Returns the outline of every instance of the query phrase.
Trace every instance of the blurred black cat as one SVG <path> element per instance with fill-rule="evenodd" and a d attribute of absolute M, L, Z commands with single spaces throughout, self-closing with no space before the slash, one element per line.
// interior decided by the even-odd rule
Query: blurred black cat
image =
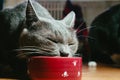
<path fill-rule="evenodd" d="M 110 64 L 118 64 L 119 66 L 120 62 L 120 4 L 113 6 L 109 9 L 104 12 L 96 17 L 93 22 L 92 21 L 91 27 L 95 27 L 93 28 L 91 28 L 89 34 L 89 36 L 93 37 L 94 39 L 95 37 L 95 40 L 89 39 L 89 42 L 91 50 L 91 55 L 92 53 L 91 58 L 93 60 L 98 61 Z"/>
<path fill-rule="evenodd" d="M 38 3 L 34 1 L 28 0 L 28 3 L 26 2 L 16 6 L 15 8 L 10 9 L 6 9 L 0 12 L 0 28 L 1 26 L 0 33 L 1 38 L 0 41 L 0 77 L 10 77 L 17 78 L 25 80 L 27 80 L 27 60 L 28 56 L 32 55 L 36 55 L 55 56 L 68 57 L 72 57 L 77 50 L 78 46 L 78 42 L 76 36 L 76 31 L 73 29 L 75 17 L 75 13 L 74 12 L 70 12 L 63 20 L 56 20 L 53 18 L 51 16 L 47 10 Z"/>

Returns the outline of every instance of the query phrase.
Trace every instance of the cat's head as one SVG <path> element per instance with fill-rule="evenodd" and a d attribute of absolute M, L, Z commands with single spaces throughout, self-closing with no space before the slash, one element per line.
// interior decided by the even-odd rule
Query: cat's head
<path fill-rule="evenodd" d="M 75 30 L 73 29 L 75 17 L 75 13 L 74 12 L 70 12 L 63 20 L 57 20 L 53 19 L 45 8 L 44 8 L 39 4 L 30 0 L 29 0 L 27 5 L 26 12 L 26 20 L 25 25 L 26 25 L 23 30 L 20 37 L 20 48 L 24 49 L 24 50 L 28 51 L 29 54 L 30 52 L 34 54 L 35 53 L 49 54 L 53 55 L 62 56 L 67 56 L 65 57 L 73 56 L 73 55 L 77 50 L 78 46 L 78 42 L 76 36 Z"/>

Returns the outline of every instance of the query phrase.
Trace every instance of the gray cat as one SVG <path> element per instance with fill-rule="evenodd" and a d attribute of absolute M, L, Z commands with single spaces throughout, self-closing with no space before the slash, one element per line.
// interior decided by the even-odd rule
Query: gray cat
<path fill-rule="evenodd" d="M 53 18 L 52 17 L 47 10 L 38 3 L 30 0 L 27 0 L 29 1 L 16 6 L 15 8 L 11 9 L 6 9 L 0 12 L 0 23 L 1 27 L 0 32 L 1 39 L 0 40 L 0 64 L 0 76 L 5 77 L 13 77 L 20 78 L 26 80 L 25 77 L 27 77 L 27 61 L 26 59 L 30 56 L 38 55 L 43 56 L 56 56 L 67 57 L 71 57 L 76 53 L 78 46 L 78 42 L 76 36 L 75 30 L 73 28 L 74 24 L 75 16 L 74 12 L 70 12 L 63 20 L 56 20 Z"/>

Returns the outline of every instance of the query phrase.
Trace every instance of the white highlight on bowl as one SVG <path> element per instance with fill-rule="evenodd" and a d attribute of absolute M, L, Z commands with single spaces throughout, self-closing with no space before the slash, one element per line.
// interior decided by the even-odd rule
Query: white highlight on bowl
<path fill-rule="evenodd" d="M 75 67 L 76 65 L 78 61 L 76 61 L 76 60 L 72 62 Z"/>
<path fill-rule="evenodd" d="M 61 75 L 64 77 L 68 77 L 69 76 L 67 71 L 66 71 Z"/>
<path fill-rule="evenodd" d="M 78 71 L 78 73 L 77 77 L 79 77 L 81 73 Z"/>

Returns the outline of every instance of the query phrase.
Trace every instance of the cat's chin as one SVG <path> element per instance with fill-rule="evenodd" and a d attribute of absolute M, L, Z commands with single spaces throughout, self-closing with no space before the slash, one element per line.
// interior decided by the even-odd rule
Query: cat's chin
<path fill-rule="evenodd" d="M 66 57 L 73 57 L 75 56 L 71 54 Z"/>

